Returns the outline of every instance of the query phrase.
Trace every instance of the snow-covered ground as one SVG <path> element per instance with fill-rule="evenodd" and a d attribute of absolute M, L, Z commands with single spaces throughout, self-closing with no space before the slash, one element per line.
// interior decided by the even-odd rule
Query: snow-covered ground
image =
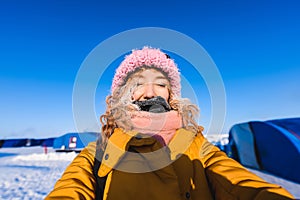
<path fill-rule="evenodd" d="M 75 153 L 57 153 L 52 150 L 54 149 L 49 149 L 47 154 L 44 153 L 44 149 L 40 147 L 26 147 L 22 148 L 0 148 L 0 199 L 11 200 L 29 200 L 44 199 L 47 194 L 51 191 L 55 183 L 60 177 L 67 166 L 74 159 L 77 154 Z M 280 178 L 275 176 L 250 169 L 250 170 L 268 181 L 281 185 L 293 194 L 298 199 L 300 199 L 300 185 Z"/>
<path fill-rule="evenodd" d="M 278 177 L 268 173 L 266 173 L 252 169 L 249 169 L 249 171 L 250 171 L 261 177 L 265 180 L 271 183 L 274 183 L 280 185 L 287 190 L 292 194 L 293 194 L 296 199 L 300 199 L 300 184 L 294 183 L 296 182 L 289 181 L 285 179 Z"/>
<path fill-rule="evenodd" d="M 43 148 L 39 147 L 24 148 L 6 149 L 0 149 L 0 199 L 15 200 L 27 200 L 44 199 L 47 194 L 52 190 L 55 183 L 60 177 L 65 169 L 71 161 L 75 158 L 76 154 L 74 153 L 56 153 L 52 150 L 45 155 Z"/>

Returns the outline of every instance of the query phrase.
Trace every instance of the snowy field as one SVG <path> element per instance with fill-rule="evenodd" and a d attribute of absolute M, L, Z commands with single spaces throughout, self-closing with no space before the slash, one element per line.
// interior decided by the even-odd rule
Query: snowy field
<path fill-rule="evenodd" d="M 59 179 L 65 169 L 77 154 L 75 153 L 57 153 L 50 149 L 49 149 L 47 154 L 44 154 L 44 149 L 40 147 L 26 147 L 24 148 L 4 148 L 0 149 L 0 199 L 9 200 L 27 200 L 44 199 L 47 194 L 51 191 L 57 179 Z M 267 174 L 258 171 L 250 170 L 268 181 L 281 185 L 291 192 L 297 199 L 300 199 L 300 184 L 296 184 L 292 182 Z"/>
<path fill-rule="evenodd" d="M 15 200 L 27 200 L 44 199 L 47 194 L 51 191 L 57 179 L 59 179 L 65 169 L 71 161 L 75 158 L 76 154 L 74 153 L 55 153 L 53 150 L 45 154 L 43 148 L 39 147 L 33 147 L 29 148 L 23 147 L 25 148 L 17 148 L 13 149 L 7 148 L 0 149 L 0 199 Z"/>

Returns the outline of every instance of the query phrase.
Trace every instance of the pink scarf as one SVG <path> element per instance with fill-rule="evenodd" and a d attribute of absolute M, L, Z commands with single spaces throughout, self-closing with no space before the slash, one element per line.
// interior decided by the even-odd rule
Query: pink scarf
<path fill-rule="evenodd" d="M 168 145 L 170 141 L 173 137 L 177 129 L 181 128 L 182 126 L 182 121 L 181 117 L 177 111 L 173 111 L 162 113 L 154 113 L 142 111 L 138 111 L 131 113 L 131 119 L 134 131 L 138 131 L 140 133 L 149 135 L 154 137 L 160 141 L 163 145 Z"/>

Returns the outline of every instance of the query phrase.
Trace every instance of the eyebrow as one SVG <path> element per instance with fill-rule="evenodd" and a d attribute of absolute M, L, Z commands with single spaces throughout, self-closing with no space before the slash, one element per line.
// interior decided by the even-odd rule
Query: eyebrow
<path fill-rule="evenodd" d="M 158 76 L 157 76 L 153 79 L 157 80 L 158 79 L 163 79 L 168 81 L 168 78 L 164 77 L 166 76 L 160 75 Z M 135 77 L 140 78 L 146 78 L 146 77 L 142 75 L 138 75 Z"/>
<path fill-rule="evenodd" d="M 158 79 L 162 79 L 169 80 L 164 76 L 158 76 L 154 78 L 157 80 Z"/>

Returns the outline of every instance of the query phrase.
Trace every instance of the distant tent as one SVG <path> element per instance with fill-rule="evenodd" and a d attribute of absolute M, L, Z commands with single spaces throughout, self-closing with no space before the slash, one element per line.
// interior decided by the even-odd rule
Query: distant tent
<path fill-rule="evenodd" d="M 53 148 L 57 150 L 58 151 L 74 151 L 83 149 L 89 142 L 96 141 L 98 134 L 99 133 L 91 132 L 86 132 L 82 133 L 68 133 L 56 138 L 53 143 Z"/>
<path fill-rule="evenodd" d="M 24 147 L 41 146 L 53 146 L 53 144 L 54 138 L 40 139 L 24 138 L 20 138 L 22 139 L 8 139 L 0 140 L 0 148 L 7 148 Z"/>
<path fill-rule="evenodd" d="M 1 148 L 17 147 L 22 147 L 26 146 L 27 143 L 28 145 L 29 139 L 4 139 L 6 140 L 2 140 L 1 144 L 2 142 Z"/>
<path fill-rule="evenodd" d="M 271 120 L 262 122 L 258 121 L 253 121 L 234 125 L 231 129 L 229 135 L 229 146 L 231 150 L 227 152 L 230 156 L 238 161 L 245 166 L 267 171 L 281 177 L 300 183 L 300 118 L 287 119 Z"/>
<path fill-rule="evenodd" d="M 48 139 L 44 139 L 44 140 L 41 145 L 41 146 L 46 147 L 53 147 L 54 140 L 57 138 L 46 138 Z"/>

